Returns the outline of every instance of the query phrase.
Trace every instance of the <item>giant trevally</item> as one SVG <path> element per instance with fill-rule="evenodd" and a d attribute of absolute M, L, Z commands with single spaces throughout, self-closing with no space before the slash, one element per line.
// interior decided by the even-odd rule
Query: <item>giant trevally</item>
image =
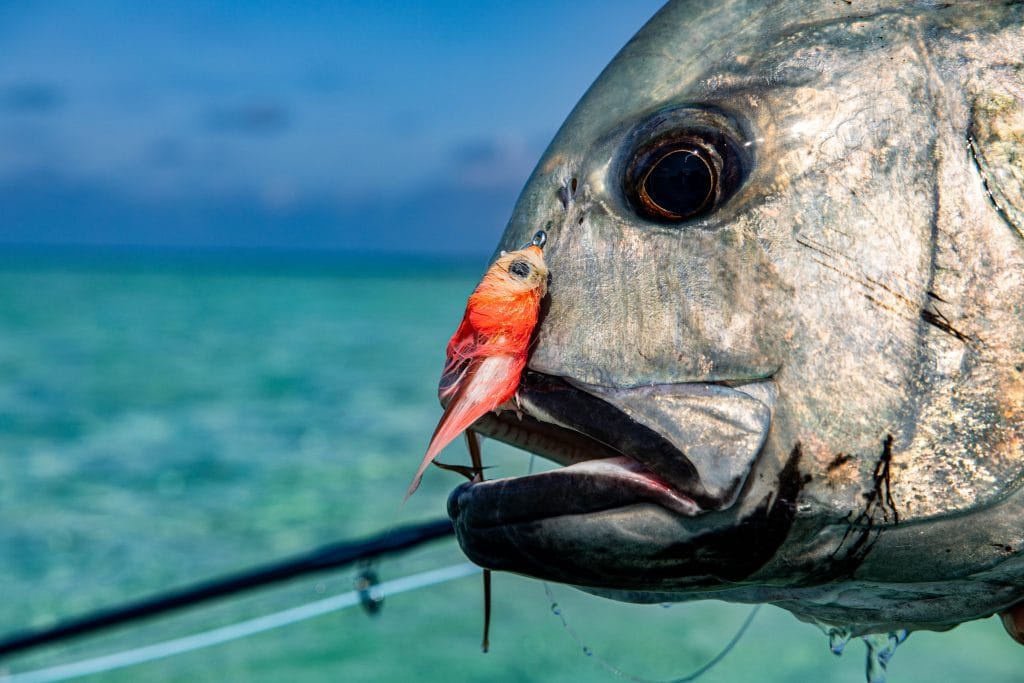
<path fill-rule="evenodd" d="M 514 411 L 486 415 L 473 429 L 567 465 L 546 473 L 462 485 L 450 497 L 449 510 L 465 553 L 482 566 L 571 584 L 597 594 L 635 603 L 708 599 L 777 604 L 799 617 L 851 634 L 946 628 L 1007 609 L 1024 599 L 1024 6 L 1018 2 L 731 1 L 715 3 L 672 1 L 612 61 L 565 122 L 524 188 L 498 249 L 513 250 L 546 229 L 550 286 Z"/>

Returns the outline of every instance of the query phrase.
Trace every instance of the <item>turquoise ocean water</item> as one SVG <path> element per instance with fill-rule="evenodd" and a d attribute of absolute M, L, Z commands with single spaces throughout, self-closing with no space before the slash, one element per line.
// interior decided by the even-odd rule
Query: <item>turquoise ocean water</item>
<path fill-rule="evenodd" d="M 278 558 L 332 541 L 375 533 L 390 525 L 438 518 L 457 475 L 430 470 L 418 494 L 398 507 L 440 412 L 434 392 L 446 342 L 483 265 L 435 265 L 383 259 L 289 260 L 170 257 L 64 257 L 30 253 L 0 264 L 0 632 L 44 626 L 59 619 Z M 355 608 L 220 646 L 83 679 L 90 681 L 616 681 L 583 652 L 552 612 L 541 584 L 521 577 L 496 575 L 491 654 L 480 654 L 481 594 L 477 576 L 392 597 L 374 618 Z M 662 607 L 621 605 L 555 586 L 558 601 L 571 626 L 594 651 L 631 673 L 659 680 L 682 675 L 703 663 L 727 641 L 750 608 L 709 602 Z M 0 672 L 17 672 L 122 650 L 219 626 L 350 590 L 354 573 L 340 570 L 2 661 Z M 863 681 L 863 646 L 853 641 L 841 659 L 829 654 L 822 632 L 774 608 L 764 608 L 734 652 L 702 681 Z M 916 633 L 898 650 L 890 667 L 890 681 L 1020 681 L 1022 653 L 990 618 L 944 634 Z M 376 566 L 383 581 L 462 561 L 457 544 L 445 540 Z M 525 473 L 530 456 L 487 441 L 484 459 L 496 465 L 493 475 Z M 461 446 L 452 446 L 446 459 L 464 462 Z"/>

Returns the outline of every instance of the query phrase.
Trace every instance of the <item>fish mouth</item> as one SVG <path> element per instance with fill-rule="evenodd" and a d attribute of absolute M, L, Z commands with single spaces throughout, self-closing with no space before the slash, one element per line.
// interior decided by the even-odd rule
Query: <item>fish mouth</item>
<path fill-rule="evenodd" d="M 469 557 L 486 568 L 509 570 L 580 585 L 622 588 L 636 585 L 627 576 L 641 570 L 649 580 L 665 563 L 655 559 L 671 545 L 718 533 L 721 529 L 752 525 L 737 520 L 744 489 L 761 452 L 771 424 L 777 390 L 771 380 L 731 383 L 687 383 L 619 389 L 582 385 L 571 380 L 528 370 L 523 374 L 517 395 L 520 412 L 490 413 L 473 425 L 474 431 L 550 459 L 564 467 L 536 474 L 464 484 L 452 492 L 447 505 L 461 544 Z M 683 574 L 693 573 L 674 562 L 667 563 Z"/>

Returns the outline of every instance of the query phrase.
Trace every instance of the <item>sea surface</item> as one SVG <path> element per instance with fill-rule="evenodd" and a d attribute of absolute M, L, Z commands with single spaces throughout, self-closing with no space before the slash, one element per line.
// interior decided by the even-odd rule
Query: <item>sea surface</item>
<path fill-rule="evenodd" d="M 289 556 L 329 542 L 378 533 L 393 525 L 440 518 L 457 475 L 431 469 L 420 489 L 403 507 L 400 503 L 440 413 L 434 392 L 446 342 L 485 263 L 430 263 L 378 257 L 286 258 L 226 255 L 32 252 L 0 255 L 0 636 Z M 390 597 L 376 616 L 355 607 L 225 644 L 80 679 L 90 681 L 619 681 L 598 665 L 597 656 L 636 676 L 659 680 L 683 676 L 717 654 L 751 609 L 712 601 L 666 606 L 618 605 L 559 585 L 552 588 L 562 615 L 592 656 L 573 639 L 538 581 L 496 574 L 490 654 L 480 653 L 482 602 L 478 575 Z M 282 585 L 0 660 L 0 672 L 14 673 L 109 654 L 238 622 L 352 590 L 355 568 L 296 579 Z M 731 654 L 702 678 L 706 681 L 863 681 L 864 644 L 852 641 L 842 657 L 833 656 L 820 629 L 766 606 Z M 991 618 L 941 634 L 916 633 L 895 653 L 889 681 L 1020 681 L 1022 653 Z M 374 565 L 382 581 L 465 561 L 453 540 L 443 540 Z M 483 453 L 493 476 L 526 473 L 531 456 L 487 441 Z M 448 461 L 465 462 L 460 443 L 444 454 Z"/>

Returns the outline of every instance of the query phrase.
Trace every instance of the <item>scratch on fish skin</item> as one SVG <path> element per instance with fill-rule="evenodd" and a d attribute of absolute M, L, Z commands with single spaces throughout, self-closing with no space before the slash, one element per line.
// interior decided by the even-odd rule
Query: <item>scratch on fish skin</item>
<path fill-rule="evenodd" d="M 921 318 L 927 323 L 935 327 L 958 340 L 967 344 L 973 341 L 970 335 L 967 335 L 953 327 L 948 318 L 938 308 L 935 304 L 932 304 L 933 310 L 926 308 L 921 308 Z"/>
<path fill-rule="evenodd" d="M 883 443 L 883 450 L 876 463 L 872 478 L 872 489 L 863 494 L 865 501 L 864 507 L 856 517 L 851 519 L 853 512 L 848 513 L 845 519 L 847 527 L 840 541 L 829 557 L 833 564 L 830 571 L 839 575 L 852 575 L 856 568 L 864 560 L 880 537 L 884 527 L 875 527 L 879 511 L 882 517 L 881 521 L 887 522 L 891 519 L 894 526 L 900 523 L 899 515 L 892 489 L 891 479 L 892 447 L 895 438 L 888 433 Z M 847 546 L 847 541 L 856 534 L 856 538 Z M 837 462 L 843 457 L 841 453 L 833 462 Z M 846 552 L 842 556 L 838 555 L 845 547 Z"/>
<path fill-rule="evenodd" d="M 869 302 L 908 321 L 914 322 L 920 319 L 953 336 L 961 342 L 968 343 L 974 341 L 970 336 L 966 335 L 955 328 L 946 316 L 939 311 L 934 301 L 929 302 L 930 307 L 921 308 L 906 295 L 882 282 L 864 273 L 856 273 L 845 270 L 834 263 L 811 256 L 814 262 L 839 274 L 853 282 L 862 286 L 866 291 L 862 293 Z M 813 241 L 808 236 L 797 236 L 796 241 L 803 246 L 833 261 L 843 260 L 849 262 L 856 270 L 856 264 L 843 254 Z M 891 295 L 901 306 L 897 308 L 872 295 L 876 290 L 881 290 Z M 947 303 L 929 290 L 928 295 L 931 299 Z"/>
<path fill-rule="evenodd" d="M 876 512 L 881 511 L 883 521 L 889 521 L 890 511 L 894 525 L 899 523 L 899 515 L 892 492 L 891 479 L 892 446 L 894 442 L 894 437 L 888 433 L 883 443 L 883 451 L 876 463 L 872 478 L 873 485 L 871 490 L 863 494 L 866 502 L 864 509 L 855 522 L 865 519 L 870 527 Z"/>
<path fill-rule="evenodd" d="M 882 282 L 862 272 L 861 276 L 871 284 L 884 290 L 899 299 L 912 308 L 916 308 L 916 303 L 902 293 L 894 289 Z M 822 254 L 831 258 L 842 258 L 848 261 L 852 261 L 847 256 L 839 252 L 829 253 L 834 251 L 823 245 L 818 244 L 814 245 L 810 238 L 804 237 L 805 242 L 801 241 L 798 237 L 797 241 L 814 250 Z"/>
<path fill-rule="evenodd" d="M 884 488 L 884 503 L 891 510 L 894 524 L 899 524 L 899 514 L 892 494 L 891 475 L 892 452 L 893 436 L 888 434 L 885 440 L 882 454 L 876 466 L 874 475 L 875 485 L 875 491 L 880 494 Z M 882 509 L 887 519 L 888 515 Z"/>
<path fill-rule="evenodd" d="M 885 304 L 879 300 L 865 293 L 864 297 L 870 302 L 883 309 L 893 313 L 899 317 L 910 320 L 910 316 L 905 315 L 894 308 Z"/>
<path fill-rule="evenodd" d="M 881 529 L 874 529 L 874 519 L 864 511 L 855 519 L 849 519 L 853 512 L 849 512 L 846 518 L 848 525 L 846 530 L 838 545 L 829 557 L 831 567 L 818 573 L 825 574 L 831 577 L 844 576 L 852 576 L 857 568 L 870 552 L 881 534 Z M 838 557 L 839 553 L 858 526 L 866 518 L 866 522 L 857 538 L 849 546 L 846 553 L 842 557 Z"/>
<path fill-rule="evenodd" d="M 831 232 L 841 235 L 853 241 L 854 236 L 850 233 L 841 229 L 834 225 L 828 225 L 823 227 Z M 851 191 L 855 197 L 856 193 Z"/>
<path fill-rule="evenodd" d="M 820 265 L 836 272 L 841 275 L 862 286 L 868 291 L 872 291 L 872 287 L 870 283 L 863 280 L 859 279 L 854 275 L 843 270 L 834 265 L 817 258 L 812 257 L 812 260 Z M 865 292 L 863 295 L 867 300 L 881 308 L 907 320 L 914 320 L 915 318 L 887 304 Z"/>
<path fill-rule="evenodd" d="M 974 165 L 981 179 L 984 190 L 989 202 L 1005 222 L 1012 227 L 1024 239 L 1024 226 L 1017 225 L 1010 215 L 1009 211 L 1002 205 L 990 187 L 990 178 L 982 163 L 983 156 L 972 133 L 967 138 L 967 147 Z M 969 129 L 973 131 L 975 127 L 973 111 L 969 125 Z"/>
<path fill-rule="evenodd" d="M 827 466 L 827 471 L 832 472 L 848 462 L 852 459 L 851 455 L 839 452 L 835 457 Z"/>

